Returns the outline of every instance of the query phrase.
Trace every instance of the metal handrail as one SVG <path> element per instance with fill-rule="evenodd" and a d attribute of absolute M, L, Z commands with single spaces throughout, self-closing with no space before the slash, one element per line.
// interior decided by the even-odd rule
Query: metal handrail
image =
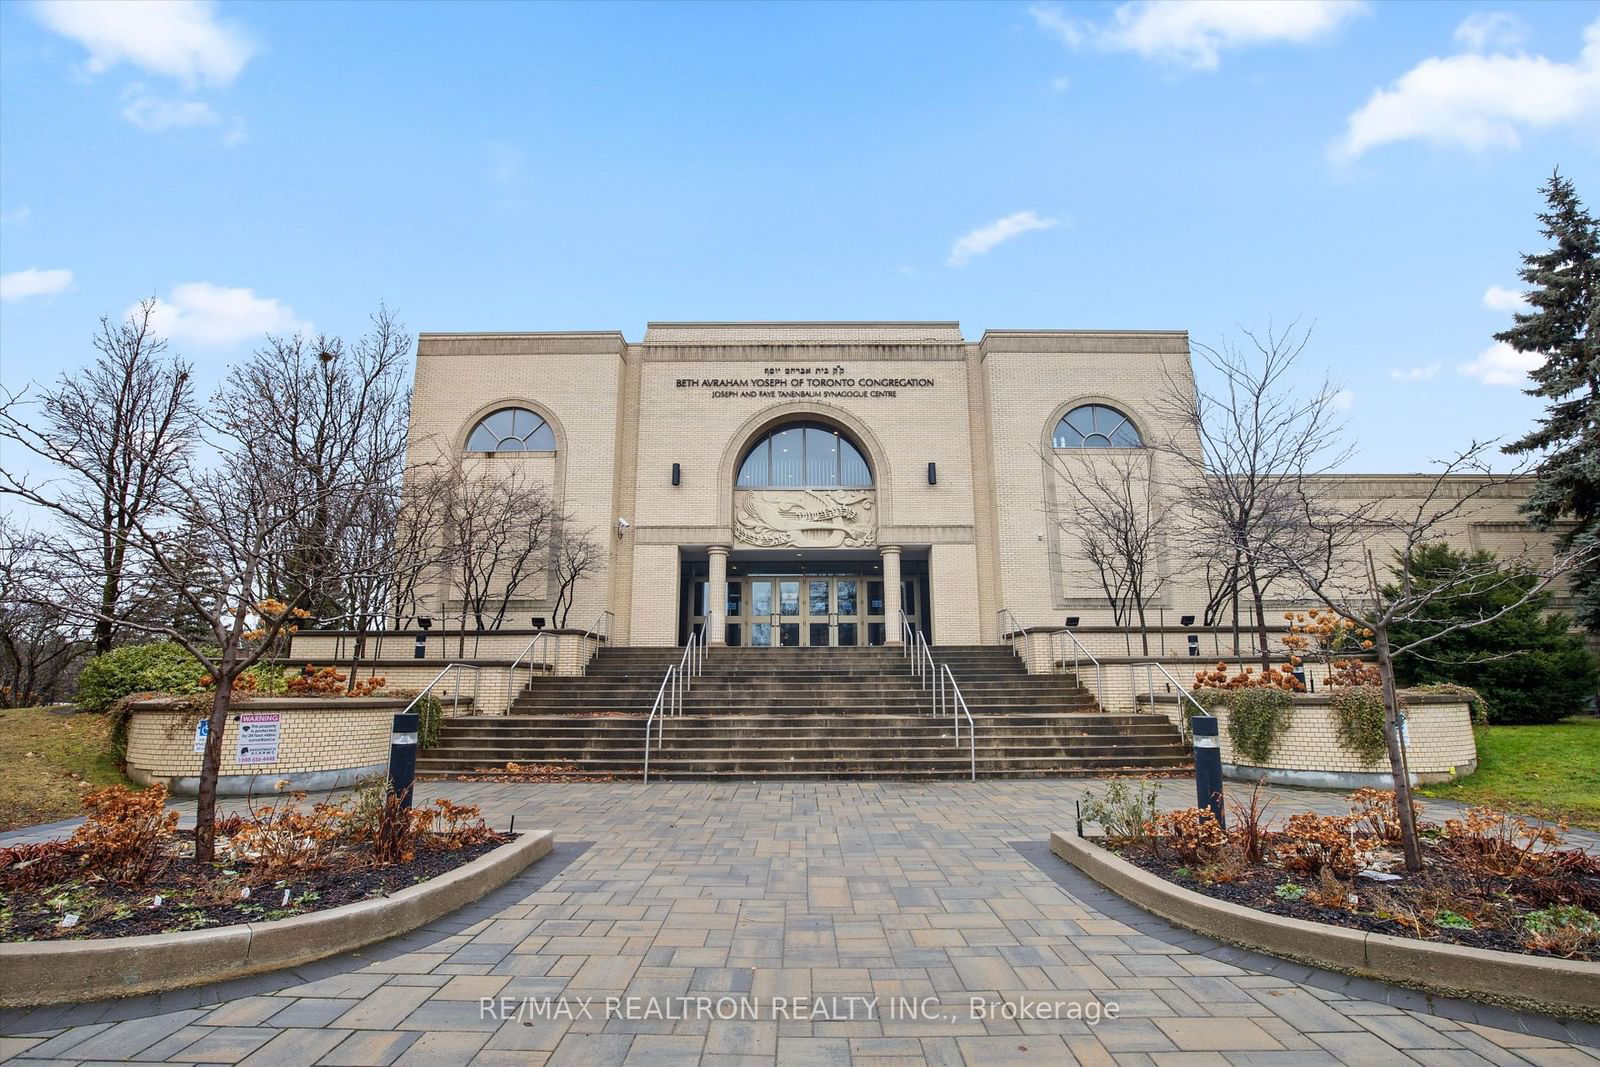
<path fill-rule="evenodd" d="M 998 611 L 1000 636 L 1004 636 L 1008 632 L 1006 628 L 1006 622 L 1009 618 L 1011 625 L 1010 634 L 1024 634 L 1024 629 L 1014 613 L 1009 608 L 1003 608 Z M 1021 653 L 1018 648 L 1014 637 L 1007 642 L 1014 654 L 1021 657 Z"/>
<path fill-rule="evenodd" d="M 529 658 L 529 684 L 531 685 L 534 667 L 531 655 L 533 648 L 541 642 L 549 639 L 552 635 L 547 632 L 541 632 L 531 641 L 513 661 L 508 671 L 507 706 L 508 713 L 514 698 L 516 672 L 524 656 Z M 541 657 L 541 665 L 545 661 Z"/>
<path fill-rule="evenodd" d="M 682 717 L 684 697 L 691 687 L 693 677 L 704 672 L 708 643 L 708 630 L 702 629 L 691 635 L 678 664 L 669 666 L 663 678 L 646 724 L 643 769 L 643 781 L 648 781 L 652 724 L 656 731 L 656 747 L 660 747 L 664 739 L 664 727 L 667 716 Z"/>
<path fill-rule="evenodd" d="M 596 638 L 609 643 L 609 634 L 610 622 L 615 616 L 611 609 L 601 611 L 582 635 L 587 649 L 589 639 Z M 592 652 L 585 656 L 583 666 L 586 671 L 588 661 L 594 657 Z"/>
<path fill-rule="evenodd" d="M 410 713 L 417 704 L 449 673 L 453 670 L 468 669 L 478 671 L 482 669 L 479 665 L 457 662 L 453 662 L 448 664 L 436 674 L 432 680 L 420 691 L 403 710 L 402 714 Z M 454 693 L 454 708 L 459 712 L 460 688 L 459 683 Z M 479 682 L 481 674 L 475 676 L 475 684 L 473 698 L 475 703 L 479 694 Z"/>
<path fill-rule="evenodd" d="M 929 647 L 921 630 L 913 626 L 902 610 L 900 617 L 902 633 L 903 657 L 911 657 L 912 676 L 920 681 L 922 688 L 927 689 L 932 685 L 937 688 L 937 670 Z"/>
<path fill-rule="evenodd" d="M 653 724 L 657 731 L 657 744 L 659 748 L 664 736 L 664 721 L 674 702 L 676 690 L 675 681 L 678 666 L 672 665 L 667 668 L 646 723 L 643 768 L 643 781 L 648 782 L 651 741 L 651 731 Z"/>
<path fill-rule="evenodd" d="M 1073 672 L 1075 676 L 1079 673 L 1080 653 L 1094 665 L 1096 673 L 1095 688 L 1097 701 L 1101 709 L 1105 711 L 1104 682 L 1104 669 L 1098 660 L 1069 629 L 1064 626 L 1059 633 L 1064 633 L 1073 645 Z M 1056 659 L 1054 649 L 1054 635 L 1051 637 L 1051 673 L 1054 673 Z"/>
<path fill-rule="evenodd" d="M 967 722 L 970 754 L 970 772 L 971 780 L 976 781 L 976 745 L 975 722 L 952 672 L 947 664 L 941 664 L 942 683 L 938 688 L 942 694 L 943 682 L 947 682 L 951 696 L 951 709 L 954 732 L 954 743 L 958 748 L 960 744 L 960 717 L 965 714 Z"/>
<path fill-rule="evenodd" d="M 1193 705 L 1201 715 L 1208 715 L 1212 713 L 1200 704 L 1186 688 L 1169 672 L 1160 663 L 1153 660 L 1146 660 L 1145 664 L 1147 679 L 1147 693 L 1150 704 L 1154 708 L 1154 701 L 1153 670 L 1160 672 L 1176 690 L 1180 697 L 1179 702 L 1180 710 L 1184 699 Z"/>

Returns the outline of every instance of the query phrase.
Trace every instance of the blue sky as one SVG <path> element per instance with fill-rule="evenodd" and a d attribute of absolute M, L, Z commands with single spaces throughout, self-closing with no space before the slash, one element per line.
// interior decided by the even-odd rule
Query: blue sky
<path fill-rule="evenodd" d="M 1522 368 L 1489 337 L 1510 320 L 1518 252 L 1536 248 L 1537 187 L 1557 164 L 1600 209 L 1600 3 L 693 5 L 7 3 L 0 8 L 0 380 L 10 389 L 83 363 L 97 318 L 156 295 L 163 327 L 208 383 L 267 329 L 354 332 L 382 299 L 415 331 L 617 329 L 636 339 L 649 319 L 958 319 L 970 338 L 989 328 L 1184 328 L 1201 342 L 1297 317 L 1316 322 L 1307 375 L 1327 367 L 1346 388 L 1357 471 L 1413 470 L 1473 438 L 1521 434 L 1540 408 L 1517 390 Z"/>

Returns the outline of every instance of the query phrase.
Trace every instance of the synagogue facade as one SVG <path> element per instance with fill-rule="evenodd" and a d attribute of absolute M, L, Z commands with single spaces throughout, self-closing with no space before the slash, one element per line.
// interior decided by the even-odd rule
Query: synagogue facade
<path fill-rule="evenodd" d="M 1164 522 L 1189 522 L 1169 488 L 1182 466 L 1169 449 L 1199 447 L 1165 398 L 1194 387 L 1187 334 L 1180 331 L 992 330 L 971 341 L 952 322 L 652 323 L 636 343 L 617 332 L 431 333 L 419 337 L 410 447 L 414 464 L 457 456 L 481 475 L 543 484 L 566 513 L 569 528 L 589 531 L 599 547 L 598 564 L 578 586 L 566 623 L 579 626 L 607 611 L 613 645 L 675 645 L 704 629 L 711 644 L 770 647 L 896 644 L 905 622 L 939 645 L 992 644 L 1017 627 L 1111 624 L 1114 617 L 1103 582 L 1084 545 L 1083 485 L 1130 476 Z M 1523 487 L 1500 484 L 1465 509 L 1449 535 L 1459 546 L 1517 553 L 1534 538 L 1518 514 Z M 1188 625 L 1204 613 L 1211 581 L 1173 537 L 1159 554 L 1160 581 L 1146 608 L 1151 621 Z M 1343 497 L 1402 499 L 1425 491 L 1429 479 L 1402 475 L 1341 475 L 1322 479 L 1321 491 Z M 554 626 L 559 584 L 553 571 L 519 587 L 506 626 Z M 428 609 L 447 621 L 459 614 L 460 591 L 443 578 L 429 591 Z"/>

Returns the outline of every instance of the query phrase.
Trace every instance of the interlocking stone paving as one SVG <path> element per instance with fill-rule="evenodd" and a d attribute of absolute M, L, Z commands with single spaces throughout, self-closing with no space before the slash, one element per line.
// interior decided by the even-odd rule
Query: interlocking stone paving
<path fill-rule="evenodd" d="M 556 830 L 558 849 L 501 890 L 431 926 L 365 951 L 216 986 L 111 1002 L 8 1013 L 0 1026 L 0 1056 L 24 1063 L 137 1062 L 291 1064 L 932 1064 L 1600 1064 L 1598 1029 L 1423 995 L 1235 950 L 1154 919 L 1095 886 L 1047 852 L 1048 830 L 1070 826 L 1074 801 L 1093 781 L 982 782 L 978 784 L 424 784 L 421 795 L 479 804 L 494 824 Z M 975 1017 L 972 998 L 1056 1004 L 1071 1019 Z M 1279 811 L 1341 808 L 1338 795 L 1275 789 Z M 757 1018 L 661 1017 L 667 1007 L 755 1005 Z M 1166 804 L 1192 803 L 1192 784 L 1163 783 Z M 606 1013 L 605 997 L 638 997 L 639 1010 Z M 501 1019 L 483 1010 L 484 998 L 519 1007 Z M 569 1016 L 529 998 L 565 998 Z M 895 1003 L 925 1009 L 915 1018 L 888 1010 Z M 1118 1018 L 1084 1021 L 1116 1003 Z"/>

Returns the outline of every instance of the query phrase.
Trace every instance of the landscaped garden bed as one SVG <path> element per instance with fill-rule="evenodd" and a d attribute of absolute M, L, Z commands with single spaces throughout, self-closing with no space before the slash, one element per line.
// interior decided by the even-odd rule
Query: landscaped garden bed
<path fill-rule="evenodd" d="M 1439 825 L 1420 823 L 1423 870 L 1406 872 L 1399 849 L 1400 831 L 1393 794 L 1363 789 L 1351 795 L 1349 815 L 1296 814 L 1279 824 L 1259 790 L 1233 805 L 1225 831 L 1207 811 L 1191 809 L 1163 813 L 1155 810 L 1153 788 L 1119 781 L 1084 806 L 1084 817 L 1104 825 L 1107 847 L 1127 862 L 1185 889 L 1270 914 L 1397 937 L 1571 960 L 1600 961 L 1600 857 L 1563 846 L 1559 829 L 1479 807 Z"/>
<path fill-rule="evenodd" d="M 342 802 L 305 805 L 304 795 L 284 793 L 243 813 L 218 817 L 216 863 L 196 862 L 192 833 L 177 831 L 178 814 L 165 808 L 166 791 L 158 786 L 139 792 L 118 786 L 85 796 L 86 822 L 68 839 L 0 849 L 0 942 L 106 939 L 197 930 L 282 919 L 390 895 L 461 867 L 510 841 L 512 836 L 489 829 L 474 806 L 457 806 L 442 798 L 430 806 L 404 810 L 379 781 L 348 795 Z"/>

